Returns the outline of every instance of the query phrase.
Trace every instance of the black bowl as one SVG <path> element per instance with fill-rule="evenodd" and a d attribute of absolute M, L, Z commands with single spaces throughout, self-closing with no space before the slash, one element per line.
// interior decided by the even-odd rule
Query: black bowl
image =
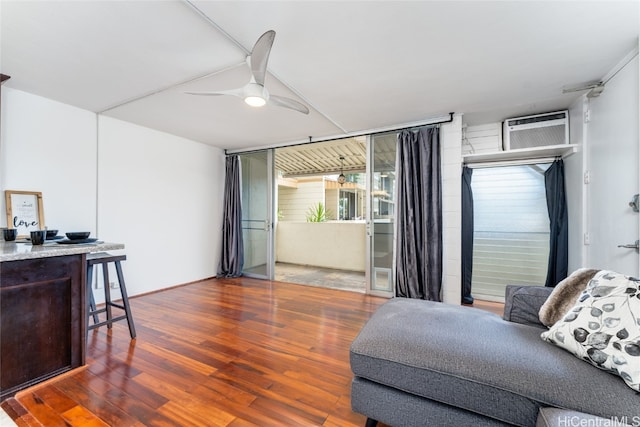
<path fill-rule="evenodd" d="M 58 230 L 47 229 L 46 232 L 46 237 L 47 239 L 51 239 L 55 237 L 58 233 Z"/>
<path fill-rule="evenodd" d="M 89 238 L 90 232 L 67 232 L 66 235 L 69 240 L 77 240 Z"/>
<path fill-rule="evenodd" d="M 17 229 L 3 229 L 3 236 L 5 241 L 15 241 L 17 236 Z"/>

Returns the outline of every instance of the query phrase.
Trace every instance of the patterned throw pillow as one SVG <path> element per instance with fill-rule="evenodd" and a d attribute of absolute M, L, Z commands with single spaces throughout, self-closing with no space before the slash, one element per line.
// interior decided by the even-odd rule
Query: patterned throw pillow
<path fill-rule="evenodd" d="M 602 269 L 595 275 L 581 294 L 573 308 L 547 331 L 541 334 L 542 339 L 562 348 L 599 368 L 620 376 L 633 390 L 640 391 L 640 280 Z"/>

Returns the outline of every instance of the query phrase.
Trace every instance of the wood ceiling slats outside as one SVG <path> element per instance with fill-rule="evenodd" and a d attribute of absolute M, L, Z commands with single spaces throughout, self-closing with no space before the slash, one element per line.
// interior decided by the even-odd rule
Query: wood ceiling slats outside
<path fill-rule="evenodd" d="M 286 177 L 311 175 L 338 174 L 342 171 L 347 172 L 364 172 L 366 168 L 366 137 L 356 137 L 330 141 L 280 148 L 275 150 L 275 167 Z M 342 166 L 340 157 L 345 158 Z"/>
<path fill-rule="evenodd" d="M 275 162 L 276 170 L 280 171 L 284 177 L 291 177 L 313 175 L 322 175 L 339 174 L 342 170 L 346 173 L 364 173 L 366 169 L 366 137 L 357 137 L 279 148 L 275 149 Z M 376 160 L 375 171 L 393 171 L 395 167 L 395 148 L 396 140 L 395 133 L 376 137 Z M 341 155 L 344 159 L 342 167 L 340 159 Z"/>

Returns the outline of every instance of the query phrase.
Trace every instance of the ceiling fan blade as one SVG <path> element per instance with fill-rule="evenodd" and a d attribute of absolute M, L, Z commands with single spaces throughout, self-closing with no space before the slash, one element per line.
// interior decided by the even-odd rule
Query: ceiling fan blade
<path fill-rule="evenodd" d="M 250 55 L 250 66 L 253 77 L 256 83 L 263 85 L 265 80 L 268 60 L 269 56 L 275 37 L 275 31 L 269 30 L 262 35 L 256 42 Z"/>
<path fill-rule="evenodd" d="M 309 109 L 304 105 L 299 102 L 289 98 L 272 95 L 270 95 L 268 102 L 273 105 L 277 106 L 291 109 L 300 112 L 304 114 L 309 114 Z"/>
<path fill-rule="evenodd" d="M 192 91 L 185 92 L 186 94 L 204 96 L 211 96 L 230 95 L 243 98 L 244 96 L 244 88 L 236 88 L 236 89 L 217 91 L 206 91 L 190 92 Z"/>

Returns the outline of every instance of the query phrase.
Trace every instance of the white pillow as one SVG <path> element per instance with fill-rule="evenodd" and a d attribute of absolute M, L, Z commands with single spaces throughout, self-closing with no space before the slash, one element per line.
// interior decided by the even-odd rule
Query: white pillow
<path fill-rule="evenodd" d="M 633 390 L 640 391 L 640 280 L 609 271 L 603 270 L 596 273 L 579 297 L 573 308 L 547 331 L 541 334 L 542 339 L 566 350 L 599 368 L 620 376 Z"/>

